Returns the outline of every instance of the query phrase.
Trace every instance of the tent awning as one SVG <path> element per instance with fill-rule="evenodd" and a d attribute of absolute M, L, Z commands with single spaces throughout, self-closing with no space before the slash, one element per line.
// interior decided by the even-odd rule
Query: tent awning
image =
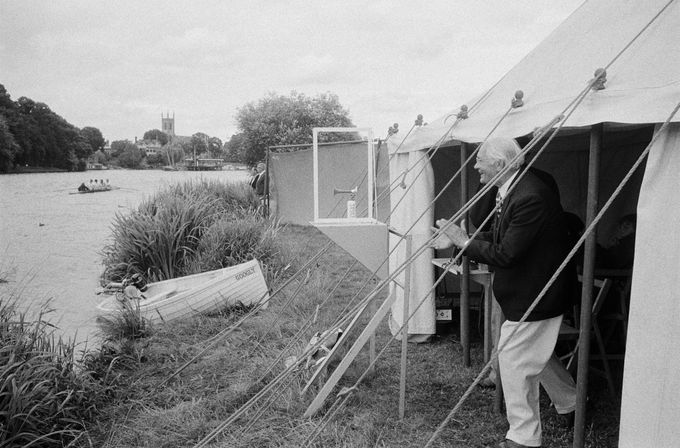
<path fill-rule="evenodd" d="M 564 127 L 583 127 L 605 122 L 628 124 L 655 123 L 663 122 L 680 99 L 680 45 L 671 36 L 680 37 L 677 26 L 680 22 L 680 1 L 650 0 L 643 2 L 632 0 L 587 1 L 486 93 L 468 103 L 469 117 L 458 124 L 448 135 L 447 140 L 481 142 L 507 111 L 516 91 L 521 89 L 524 94 L 524 106 L 511 111 L 493 134 L 497 136 L 519 137 L 528 134 L 538 127 L 546 125 L 573 101 L 594 75 L 595 70 L 608 65 L 605 89 L 591 92 L 565 123 Z M 458 109 L 426 126 L 415 129 L 401 147 L 400 153 L 429 147 L 439 141 L 455 121 Z"/>

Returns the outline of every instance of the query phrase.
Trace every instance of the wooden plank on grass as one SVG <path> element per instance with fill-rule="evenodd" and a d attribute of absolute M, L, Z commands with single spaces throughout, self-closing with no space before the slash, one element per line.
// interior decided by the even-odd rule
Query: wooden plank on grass
<path fill-rule="evenodd" d="M 389 311 L 394 300 L 395 295 L 393 294 L 388 296 L 366 326 L 343 359 L 330 376 L 324 385 L 305 412 L 304 417 L 312 417 L 320 408 L 337 383 L 344 374 L 366 343 L 375 332 L 378 326 Z"/>

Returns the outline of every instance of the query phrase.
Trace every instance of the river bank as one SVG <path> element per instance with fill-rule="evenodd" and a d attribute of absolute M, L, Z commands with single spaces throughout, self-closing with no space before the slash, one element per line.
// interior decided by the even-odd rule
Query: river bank
<path fill-rule="evenodd" d="M 105 409 L 100 419 L 90 427 L 89 435 L 94 446 L 119 447 L 148 446 L 180 447 L 195 446 L 261 447 L 296 448 L 304 446 L 361 448 L 368 447 L 423 447 L 482 367 L 482 340 L 473 334 L 472 368 L 463 367 L 462 351 L 455 334 L 438 334 L 430 343 L 409 345 L 405 418 L 400 421 L 397 410 L 400 363 L 400 343 L 393 340 L 385 321 L 376 330 L 377 353 L 385 349 L 374 370 L 358 384 L 370 361 L 364 348 L 335 389 L 352 388 L 348 401 L 336 409 L 330 407 L 337 399 L 333 392 L 319 413 L 310 419 L 302 416 L 324 381 L 313 384 L 306 393 L 302 391 L 314 372 L 313 361 L 287 373 L 286 363 L 301 354 L 315 333 L 334 328 L 337 319 L 369 292 L 362 286 L 371 284 L 368 270 L 355 264 L 347 253 L 333 245 L 272 299 L 268 308 L 244 319 L 244 310 L 196 318 L 157 327 L 153 335 L 136 341 L 125 359 L 132 363 L 119 372 L 121 383 L 128 385 L 114 404 Z M 504 415 L 493 412 L 494 391 L 477 388 L 432 446 L 465 448 L 493 446 L 504 437 L 507 426 Z M 608 448 L 616 446 L 618 417 L 616 404 L 597 388 L 601 381 L 593 377 L 587 448 Z M 299 268 L 319 254 L 330 241 L 314 227 L 286 226 L 280 234 Z M 571 448 L 571 431 L 561 426 L 546 397 L 542 398 L 544 446 Z M 371 317 L 366 312 L 349 338 L 353 340 Z M 330 365 L 329 375 L 350 346 L 340 349 L 339 358 Z M 277 291 L 284 279 L 268 286 Z"/>
<path fill-rule="evenodd" d="M 18 166 L 13 169 L 6 172 L 0 172 L 0 175 L 5 174 L 24 174 L 47 173 L 57 173 L 68 172 L 68 170 L 52 167 L 42 167 L 26 166 L 22 167 Z"/>

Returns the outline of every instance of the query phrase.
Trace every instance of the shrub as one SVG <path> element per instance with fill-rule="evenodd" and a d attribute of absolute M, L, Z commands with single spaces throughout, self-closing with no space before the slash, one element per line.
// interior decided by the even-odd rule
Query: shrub
<path fill-rule="evenodd" d="M 250 214 L 237 219 L 222 219 L 217 221 L 206 230 L 198 246 L 196 254 L 196 270 L 207 271 L 235 265 L 256 258 L 266 267 L 270 274 L 276 275 L 281 268 L 287 264 L 287 258 L 285 250 L 281 246 L 278 221 L 263 218 L 255 214 Z"/>
<path fill-rule="evenodd" d="M 113 236 L 112 243 L 104 248 L 104 281 L 118 281 L 135 273 L 140 273 L 150 281 L 163 280 L 233 265 L 255 257 L 263 261 L 270 272 L 277 272 L 282 262 L 276 236 L 278 223 L 261 217 L 258 210 L 259 200 L 247 183 L 225 183 L 204 180 L 199 182 L 187 182 L 169 186 L 141 204 L 137 210 L 126 216 L 117 213 L 112 228 Z"/>

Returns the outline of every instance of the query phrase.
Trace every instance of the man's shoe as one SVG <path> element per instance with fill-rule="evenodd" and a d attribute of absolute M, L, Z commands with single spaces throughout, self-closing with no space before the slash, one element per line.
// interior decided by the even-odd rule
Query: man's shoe
<path fill-rule="evenodd" d="M 574 411 L 564 414 L 558 414 L 558 418 L 561 426 L 562 426 L 569 429 L 574 427 L 575 417 L 575 411 Z"/>
<path fill-rule="evenodd" d="M 476 385 L 479 387 L 485 389 L 495 389 L 496 386 L 494 381 L 488 377 L 487 377 L 483 379 Z"/>
<path fill-rule="evenodd" d="M 520 444 L 508 439 L 506 439 L 498 444 L 497 448 L 541 448 L 540 446 L 538 447 L 533 447 Z"/>

